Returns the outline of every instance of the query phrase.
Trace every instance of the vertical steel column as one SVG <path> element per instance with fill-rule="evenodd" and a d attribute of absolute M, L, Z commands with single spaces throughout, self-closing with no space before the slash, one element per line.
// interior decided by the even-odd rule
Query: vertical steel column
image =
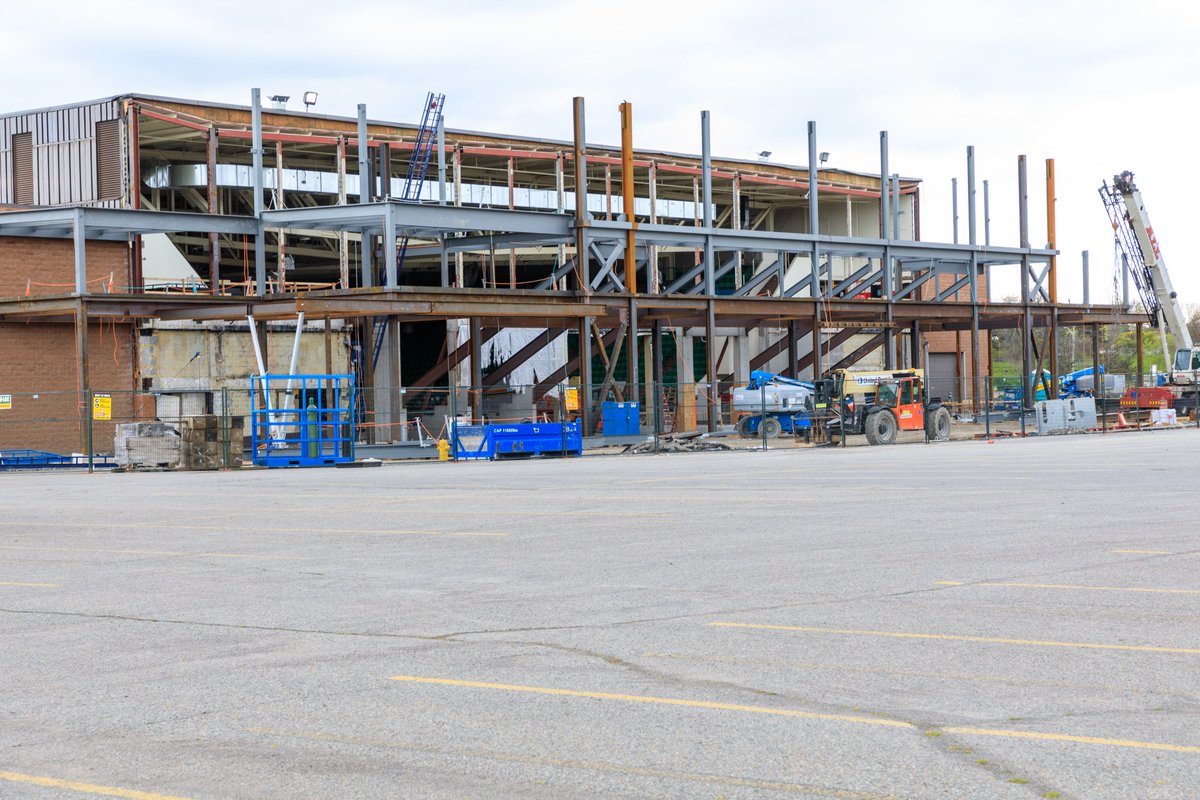
<path fill-rule="evenodd" d="M 973 146 L 967 146 L 967 195 L 968 217 L 968 238 L 971 249 L 969 264 L 969 288 L 972 307 L 971 348 L 971 388 L 970 393 L 973 413 L 978 413 L 979 409 L 978 395 L 979 351 L 979 297 L 978 278 L 979 274 L 977 240 L 975 151 Z"/>
<path fill-rule="evenodd" d="M 666 396 L 664 381 L 661 324 L 660 320 L 655 318 L 652 325 L 652 347 L 654 394 L 654 431 L 656 435 L 663 432 L 664 411 L 663 407 Z"/>
<path fill-rule="evenodd" d="M 822 298 L 825 292 L 820 283 L 820 247 L 815 237 L 819 235 L 819 178 L 817 168 L 817 142 L 815 121 L 807 121 L 808 141 L 808 163 L 809 231 L 814 237 L 811 246 L 812 280 L 811 297 Z M 784 286 L 781 272 L 780 283 L 780 296 L 783 296 Z M 853 234 L 848 230 L 848 236 Z"/>
<path fill-rule="evenodd" d="M 1052 377 L 1059 375 L 1058 364 L 1058 337 L 1057 310 L 1058 298 L 1057 287 L 1056 256 L 1051 254 L 1048 267 L 1048 295 L 1051 306 L 1050 325 L 1048 333 L 1049 363 Z M 1054 159 L 1046 159 L 1046 183 L 1047 249 L 1056 250 L 1056 213 L 1055 168 Z"/>
<path fill-rule="evenodd" d="M 1023 337 L 1022 356 L 1022 409 L 1029 408 L 1031 404 L 1031 394 L 1029 360 L 1032 337 L 1032 326 L 1030 302 L 1029 259 L 1028 251 L 1029 247 L 1027 160 L 1025 155 L 1018 155 L 1019 230 L 1020 246 L 1025 252 L 1021 255 L 1021 278 L 1020 283 L 1023 313 L 1022 326 Z M 1024 425 L 1024 416 L 1022 416 L 1022 428 Z"/>
<path fill-rule="evenodd" d="M 627 385 L 626 394 L 631 402 L 639 402 L 639 356 L 637 334 L 639 325 L 638 320 L 638 306 L 636 298 L 632 296 L 629 298 L 628 315 L 628 342 L 626 346 L 627 370 Z"/>
<path fill-rule="evenodd" d="M 657 294 L 660 290 L 658 274 L 658 249 L 656 245 L 646 245 L 646 292 L 650 294 Z M 651 161 L 648 170 L 649 220 L 650 224 L 658 224 L 657 207 L 657 167 L 654 161 Z"/>
<path fill-rule="evenodd" d="M 437 168 L 438 172 L 438 204 L 442 206 L 446 206 L 446 181 L 447 167 L 445 155 L 444 121 L 439 112 L 436 133 L 437 140 L 438 160 Z"/>
<path fill-rule="evenodd" d="M 275 175 L 274 202 L 276 210 L 285 208 L 285 201 L 283 183 L 283 143 L 277 141 L 275 147 Z M 286 247 L 286 234 L 281 228 L 277 233 L 277 270 L 279 291 L 286 291 L 286 273 L 285 269 Z"/>
<path fill-rule="evenodd" d="M 84 218 L 84 208 L 77 207 L 72 211 L 73 221 L 73 242 L 75 293 L 82 295 L 88 293 L 86 258 L 86 226 Z"/>
<path fill-rule="evenodd" d="M 482 341 L 482 327 L 479 317 L 471 317 L 470 322 L 470 385 L 468 393 L 473 415 L 472 422 L 479 422 L 482 418 L 482 365 L 481 361 Z"/>
<path fill-rule="evenodd" d="M 892 228 L 894 239 L 901 239 L 900 220 L 901 208 L 900 197 L 901 199 L 899 175 L 893 172 L 890 179 L 891 183 L 892 201 L 891 205 L 893 217 Z M 900 277 L 898 273 L 898 284 Z"/>
<path fill-rule="evenodd" d="M 343 206 L 347 204 L 346 174 L 346 136 L 340 134 L 337 145 L 337 158 L 338 204 Z M 338 233 L 339 249 L 338 253 L 339 267 L 339 289 L 350 289 L 348 233 L 343 230 Z"/>
<path fill-rule="evenodd" d="M 984 246 L 990 246 L 990 212 L 989 189 L 989 180 L 982 180 L 983 194 L 983 211 L 984 233 Z"/>
<path fill-rule="evenodd" d="M 788 337 L 787 348 L 788 364 L 785 374 L 794 379 L 799 379 L 798 358 L 798 334 L 799 336 L 797 321 L 794 319 L 788 321 L 787 335 Z"/>
<path fill-rule="evenodd" d="M 952 240 L 954 244 L 959 244 L 959 222 L 957 177 L 952 177 L 951 182 L 952 187 L 951 191 L 952 197 Z"/>
<path fill-rule="evenodd" d="M 911 367 L 914 369 L 922 369 L 922 353 L 920 324 L 919 320 L 914 318 L 911 325 L 910 344 L 910 353 Z"/>
<path fill-rule="evenodd" d="M 632 226 L 627 233 L 625 255 L 625 280 L 626 290 L 632 295 L 637 295 L 636 229 L 633 143 L 632 138 L 632 104 L 624 101 L 619 107 L 621 123 L 622 149 L 622 194 L 626 221 Z M 637 327 L 631 324 L 627 330 L 627 359 L 631 356 L 636 357 L 637 341 Z M 652 290 L 652 274 L 655 267 L 649 252 L 646 261 L 646 284 L 648 292 Z M 650 175 L 651 221 L 654 217 L 654 171 L 651 167 Z"/>
<path fill-rule="evenodd" d="M 590 275 L 587 245 L 587 186 L 586 153 L 585 109 L 583 97 L 575 97 L 573 101 L 574 123 L 575 198 L 576 258 L 578 290 L 586 294 L 590 292 Z"/>
<path fill-rule="evenodd" d="M 456 146 L 453 155 L 453 168 L 454 207 L 462 207 L 462 193 L 461 146 Z M 459 250 L 455 255 L 455 285 L 461 288 L 465 283 L 464 270 L 464 254 Z M 560 251 L 565 251 L 565 247 L 560 245 Z"/>
<path fill-rule="evenodd" d="M 385 263 L 386 287 L 390 289 L 396 288 L 398 284 L 398 277 L 397 273 L 398 265 L 396 242 L 396 231 L 395 206 L 389 201 L 385 208 L 384 231 L 383 242 Z"/>
<path fill-rule="evenodd" d="M 580 317 L 579 326 L 580 365 L 579 370 L 580 385 L 579 400 L 579 416 L 583 435 L 589 435 L 591 431 L 590 422 L 592 401 L 591 394 L 592 341 L 590 319 L 586 317 Z M 599 346 L 604 346 L 602 339 Z"/>
<path fill-rule="evenodd" d="M 704 279 L 705 295 L 715 296 L 715 270 L 713 246 L 711 232 L 713 225 L 712 202 L 712 177 L 710 127 L 710 112 L 704 109 L 701 113 L 702 155 L 702 185 L 703 223 L 706 230 L 704 248 Z"/>
<path fill-rule="evenodd" d="M 359 204 L 368 204 L 372 202 L 372 195 L 369 144 L 365 103 L 357 105 L 357 143 L 359 198 Z M 369 229 L 364 228 L 361 232 L 360 258 L 361 266 L 361 274 L 360 285 L 365 287 L 374 285 L 373 255 L 372 236 Z"/>
<path fill-rule="evenodd" d="M 716 347 L 715 300 L 711 298 L 706 301 L 706 369 L 708 386 L 707 397 L 707 408 L 708 428 L 709 432 L 714 432 L 717 428 L 718 401 L 719 397 L 719 383 L 717 378 Z"/>
<path fill-rule="evenodd" d="M 510 156 L 507 161 L 507 174 L 508 206 L 509 210 L 515 210 L 515 175 L 514 158 Z M 516 248 L 510 248 L 508 253 L 509 277 L 509 289 L 516 289 L 517 284 L 516 273 Z"/>
<path fill-rule="evenodd" d="M 881 205 L 880 209 L 881 237 L 885 242 L 881 262 L 881 271 L 883 286 L 883 294 L 886 301 L 888 327 L 885 332 L 884 353 L 885 369 L 893 369 L 895 361 L 894 329 L 890 324 L 893 320 L 893 302 L 895 281 L 894 272 L 889 243 L 894 235 L 890 228 L 889 188 L 888 131 L 880 131 L 880 191 Z"/>
<path fill-rule="evenodd" d="M 814 305 L 814 313 L 811 337 L 812 337 L 811 347 L 812 359 L 812 375 L 814 380 L 819 379 L 822 375 L 823 366 L 822 361 L 821 324 L 820 310 L 819 306 Z"/>
<path fill-rule="evenodd" d="M 209 125 L 206 152 L 206 167 L 207 211 L 211 214 L 218 214 L 218 197 L 216 175 L 218 142 L 216 125 Z M 209 241 L 210 293 L 214 295 L 220 294 L 220 252 L 219 235 L 214 232 L 209 232 Z"/>
<path fill-rule="evenodd" d="M 1083 305 L 1090 305 L 1090 276 L 1089 251 L 1086 250 L 1082 252 L 1082 271 Z"/>
<path fill-rule="evenodd" d="M 445 155 L 444 120 L 439 112 L 437 124 L 438 176 L 438 205 L 447 206 L 446 187 L 447 165 Z M 441 286 L 444 288 L 449 286 L 449 265 L 445 233 L 441 233 L 439 237 L 440 245 L 440 269 Z"/>
<path fill-rule="evenodd" d="M 130 136 L 130 183 L 129 188 L 130 208 L 141 209 L 140 152 L 140 112 L 137 104 L 130 104 L 129 122 Z M 143 280 L 142 249 L 142 237 L 134 234 L 131 238 L 131 262 L 130 277 L 131 291 L 140 292 L 144 291 Z"/>
<path fill-rule="evenodd" d="M 1102 430 L 1106 430 L 1106 416 L 1102 410 L 1104 395 L 1104 377 L 1100 372 L 1099 347 L 1099 325 L 1094 322 L 1091 326 L 1092 330 L 1092 361 L 1093 393 L 1097 414 L 1100 419 Z"/>
<path fill-rule="evenodd" d="M 86 425 L 80 425 L 81 441 L 80 451 L 92 455 L 89 446 L 92 412 L 89 401 L 91 391 L 88 358 L 88 313 L 86 301 L 80 298 L 74 312 L 78 390 L 78 399 L 81 413 L 86 415 Z"/>
<path fill-rule="evenodd" d="M 266 294 L 267 283 L 265 241 L 265 232 L 262 221 L 263 203 L 263 143 L 261 93 L 259 88 L 252 88 L 252 151 L 253 208 L 257 223 L 255 239 L 255 274 L 256 294 L 261 295 Z"/>

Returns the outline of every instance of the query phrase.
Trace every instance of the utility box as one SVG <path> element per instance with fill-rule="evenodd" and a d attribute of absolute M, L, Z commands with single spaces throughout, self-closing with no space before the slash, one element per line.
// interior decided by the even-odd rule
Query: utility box
<path fill-rule="evenodd" d="M 640 435 L 641 431 L 640 418 L 640 403 L 634 402 L 625 402 L 605 401 L 602 405 L 602 431 L 605 436 L 619 436 Z"/>

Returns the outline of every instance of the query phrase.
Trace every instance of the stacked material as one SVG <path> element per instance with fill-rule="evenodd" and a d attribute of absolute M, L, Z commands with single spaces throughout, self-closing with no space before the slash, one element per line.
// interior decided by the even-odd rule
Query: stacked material
<path fill-rule="evenodd" d="M 182 440 L 180 468 L 187 470 L 209 470 L 241 466 L 243 418 L 239 417 L 224 417 L 216 415 L 202 415 L 182 420 Z"/>
<path fill-rule="evenodd" d="M 120 424 L 116 426 L 114 441 L 115 459 L 120 466 L 130 469 L 159 469 L 208 470 L 240 466 L 243 447 L 243 418 L 239 416 L 199 415 L 169 423 L 160 421 Z"/>

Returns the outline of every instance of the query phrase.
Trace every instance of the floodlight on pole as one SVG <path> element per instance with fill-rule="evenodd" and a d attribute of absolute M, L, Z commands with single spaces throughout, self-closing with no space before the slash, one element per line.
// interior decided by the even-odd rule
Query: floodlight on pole
<path fill-rule="evenodd" d="M 314 91 L 306 91 L 303 96 L 303 101 L 306 108 L 306 112 L 310 110 L 311 107 L 317 103 L 318 93 Z"/>

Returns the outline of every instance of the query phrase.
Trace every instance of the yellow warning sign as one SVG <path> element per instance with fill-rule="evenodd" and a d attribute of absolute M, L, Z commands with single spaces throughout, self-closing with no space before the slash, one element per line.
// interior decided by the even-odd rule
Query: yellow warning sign
<path fill-rule="evenodd" d="M 11 410 L 12 406 L 12 394 L 0 394 L 0 410 Z"/>
<path fill-rule="evenodd" d="M 112 420 L 112 399 L 110 394 L 95 394 L 93 397 L 93 420 Z"/>
<path fill-rule="evenodd" d="M 567 411 L 576 411 L 580 410 L 579 391 L 577 388 L 567 388 L 565 391 L 565 406 Z"/>

